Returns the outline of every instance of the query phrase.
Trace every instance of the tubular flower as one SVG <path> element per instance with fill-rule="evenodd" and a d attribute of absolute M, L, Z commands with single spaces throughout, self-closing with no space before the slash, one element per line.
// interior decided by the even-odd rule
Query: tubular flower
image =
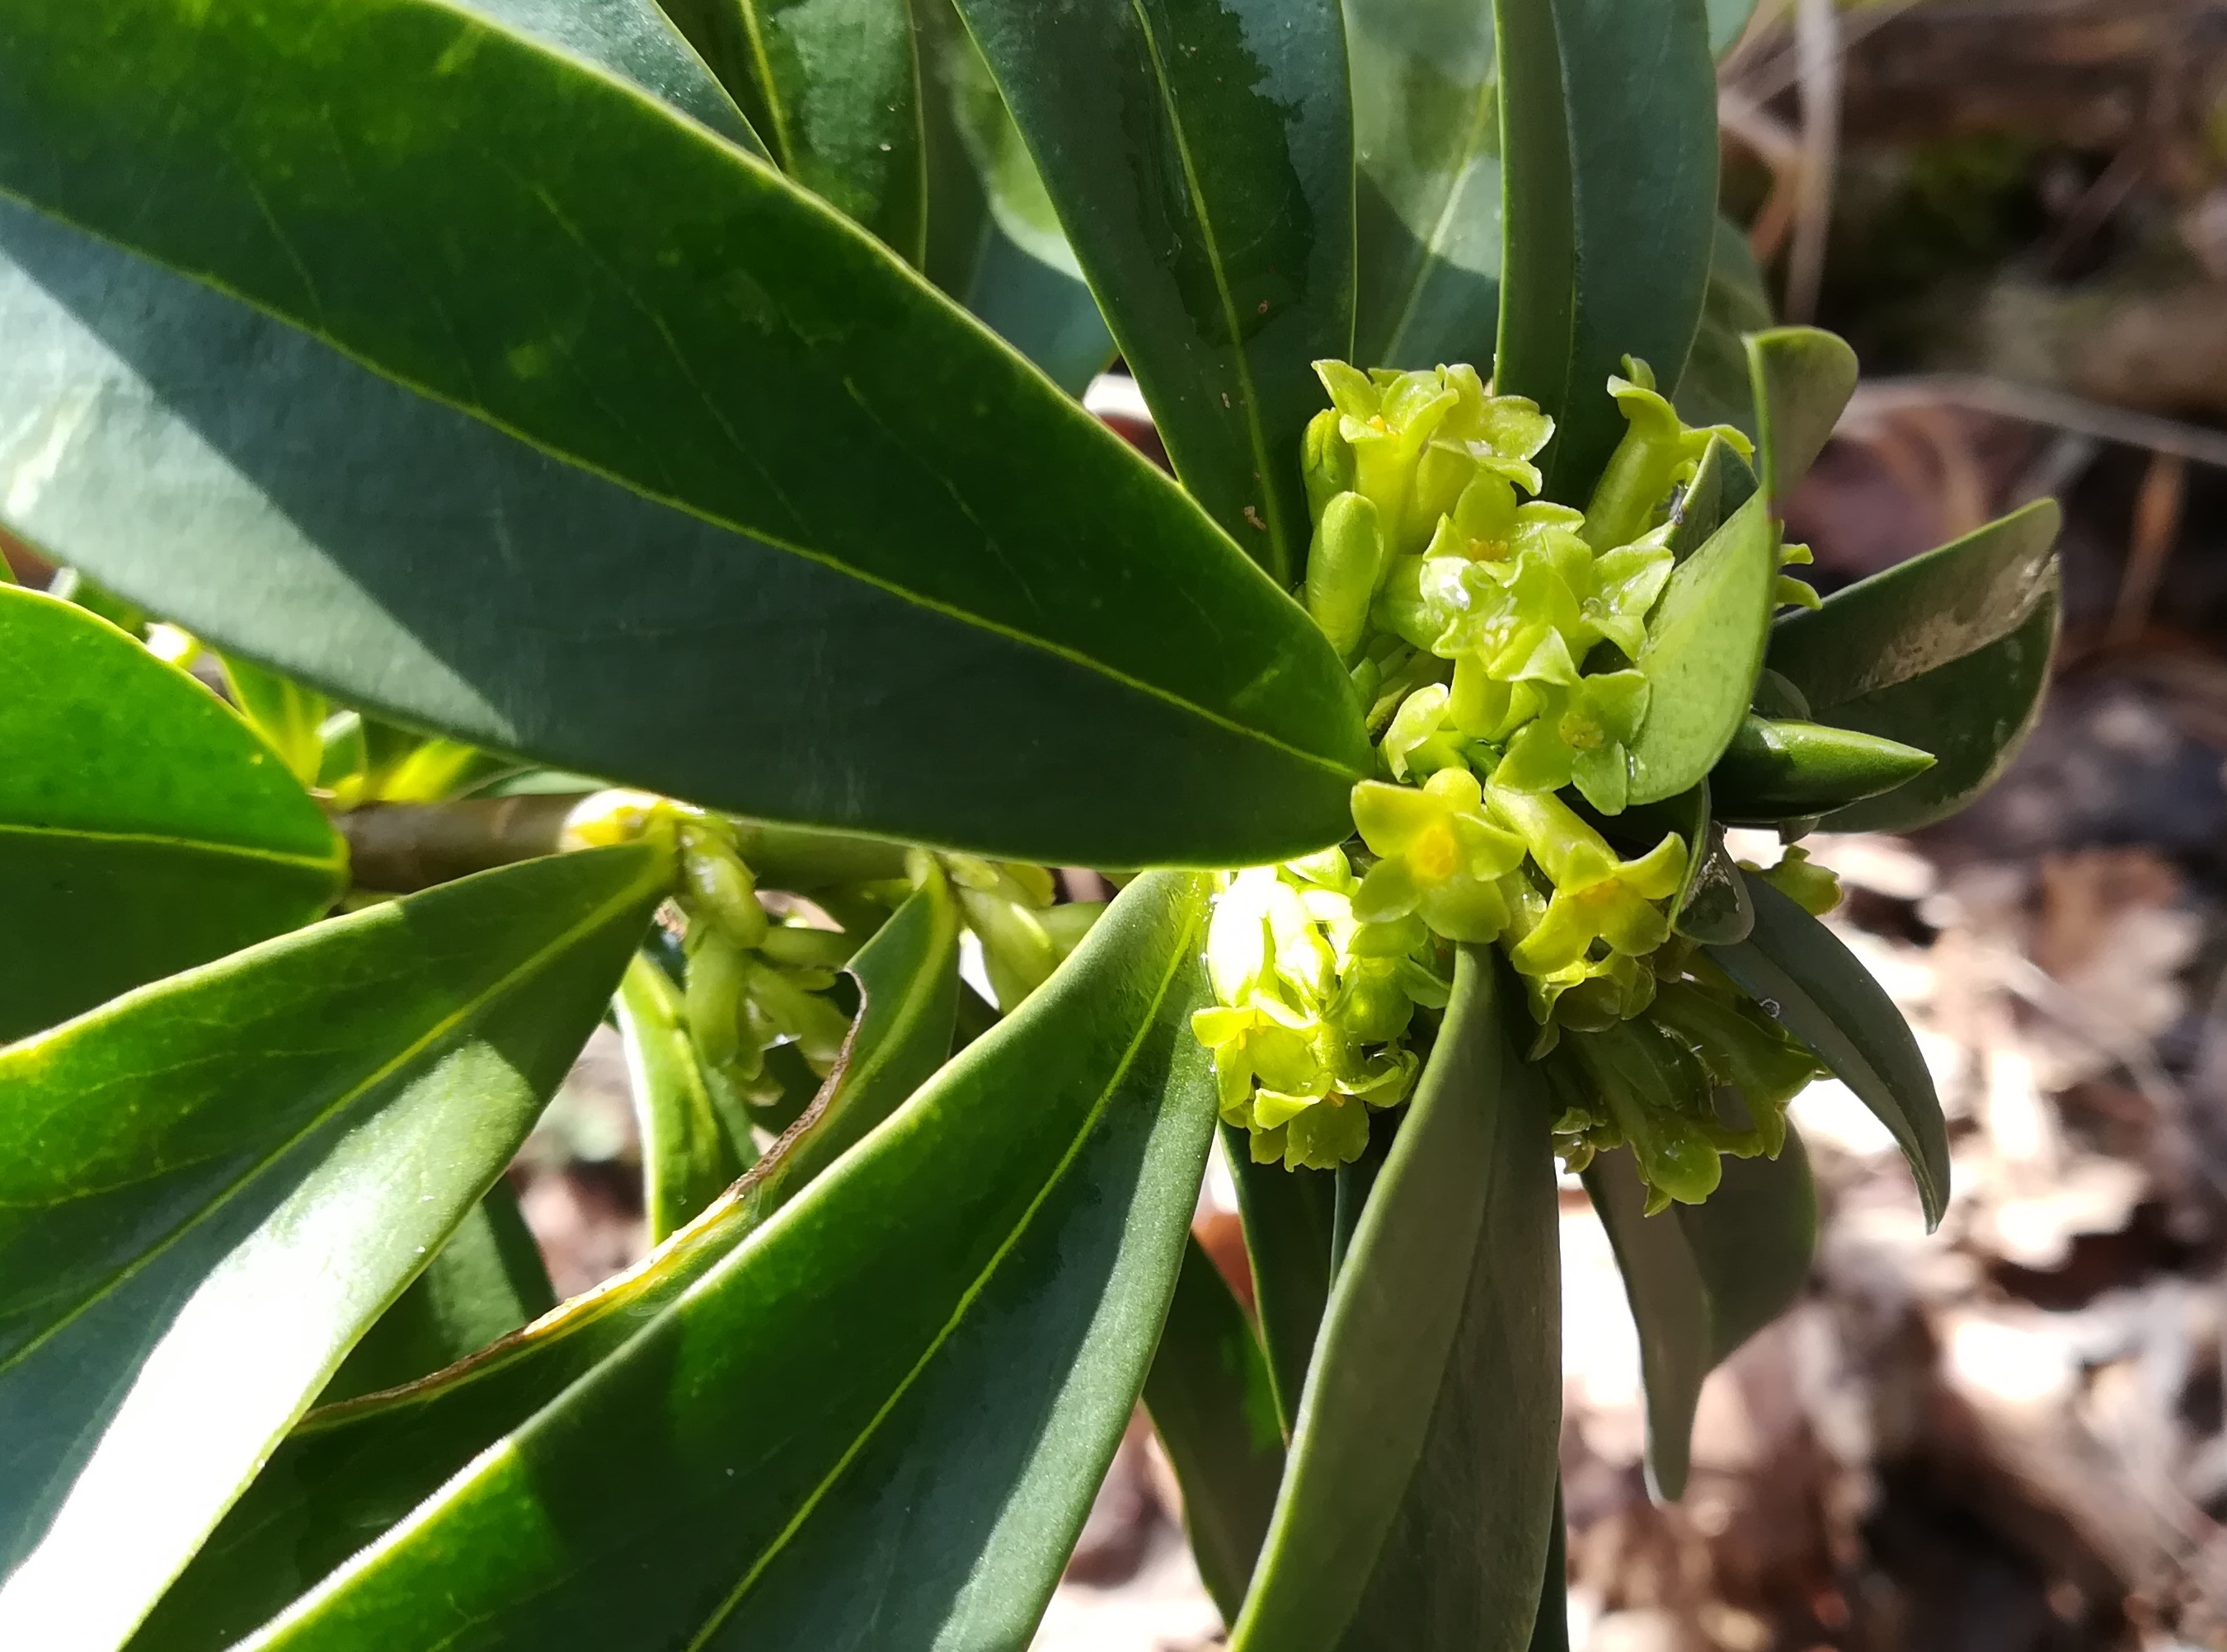
<path fill-rule="evenodd" d="M 1418 913 L 1432 931 L 1457 941 L 1484 942 L 1496 939 L 1509 920 L 1498 880 L 1522 863 L 1523 840 L 1487 819 L 1480 783 L 1467 769 L 1449 769 L 1435 772 L 1420 790 L 1365 781 L 1355 787 L 1352 807 L 1360 836 L 1379 858 L 1352 897 L 1355 915 L 1365 922 L 1387 922 Z"/>
<path fill-rule="evenodd" d="M 1793 845 L 1783 851 L 1780 859 L 1768 870 L 1746 860 L 1738 863 L 1745 871 L 1756 875 L 1800 905 L 1813 916 L 1822 917 L 1837 908 L 1843 896 L 1838 876 L 1830 868 L 1813 863 L 1805 848 Z"/>
<path fill-rule="evenodd" d="M 1611 816 L 1623 812 L 1628 795 L 1627 745 L 1636 737 L 1649 705 L 1650 686 L 1640 671 L 1626 669 L 1543 687 L 1537 715 L 1515 735 L 1491 777 L 1496 788 L 1516 792 L 1554 792 L 1573 784 L 1594 807 Z"/>
<path fill-rule="evenodd" d="M 1418 467 L 1431 436 L 1459 400 L 1458 391 L 1439 373 L 1361 372 L 1340 361 L 1317 362 L 1316 370 L 1338 414 L 1337 434 L 1353 452 L 1353 490 L 1368 498 L 1381 513 L 1388 537 L 1396 549 L 1406 549 Z"/>
<path fill-rule="evenodd" d="M 1492 809 L 1520 835 L 1554 885 L 1554 893 L 1536 927 L 1510 950 L 1511 960 L 1523 973 L 1551 974 L 1586 958 L 1596 940 L 1626 955 L 1643 956 L 1669 939 L 1669 919 L 1658 904 L 1680 889 L 1686 868 L 1687 847 L 1675 833 L 1666 834 L 1655 848 L 1636 859 L 1621 860 L 1601 836 L 1552 794 L 1509 790 L 1495 787 Z"/>
<path fill-rule="evenodd" d="M 1630 1145 L 1649 1193 L 1646 1213 L 1656 1214 L 1673 1202 L 1699 1204 L 1719 1186 L 1722 1173 L 1705 1075 L 1690 1049 L 1644 1018 L 1622 1023 L 1599 1031 L 1574 1033 L 1552 1060 L 1573 1060 L 1589 1082 L 1586 1087 L 1605 1108 L 1613 1132 Z"/>
<path fill-rule="evenodd" d="M 1439 771 L 1464 764 L 1458 731 L 1447 718 L 1449 692 L 1444 685 L 1429 684 L 1406 696 L 1385 731 L 1380 747 L 1387 766 L 1396 780 L 1421 779 Z"/>
<path fill-rule="evenodd" d="M 1586 571 L 1586 580 L 1579 590 L 1580 649 L 1599 640 L 1612 643 L 1628 660 L 1637 660 L 1645 640 L 1645 621 L 1667 585 L 1675 561 L 1664 529 L 1658 529 L 1634 542 L 1602 552 Z"/>
<path fill-rule="evenodd" d="M 1403 1042 L 1417 1006 L 1444 1007 L 1448 983 L 1428 962 L 1435 943 L 1420 919 L 1370 924 L 1355 917 L 1352 901 L 1359 884 L 1343 852 L 1334 849 L 1277 867 L 1254 868 L 1235 874 L 1216 899 L 1208 933 L 1207 965 L 1216 1003 L 1193 1014 L 1193 1034 L 1215 1055 L 1220 1113 L 1226 1122 L 1248 1131 L 1255 1162 L 1283 1162 L 1290 1168 L 1327 1168 L 1360 1155 L 1368 1140 L 1367 1114 L 1406 1100 L 1420 1064 Z"/>
<path fill-rule="evenodd" d="M 1744 434 L 1726 424 L 1700 430 L 1685 425 L 1669 400 L 1658 392 L 1646 363 L 1626 357 L 1628 378 L 1611 377 L 1607 386 L 1627 420 L 1627 431 L 1605 466 L 1586 510 L 1587 543 L 1600 552 L 1630 543 L 1653 529 L 1676 488 L 1691 480 L 1713 437 L 1721 437 L 1746 458 L 1753 454 L 1752 444 Z"/>

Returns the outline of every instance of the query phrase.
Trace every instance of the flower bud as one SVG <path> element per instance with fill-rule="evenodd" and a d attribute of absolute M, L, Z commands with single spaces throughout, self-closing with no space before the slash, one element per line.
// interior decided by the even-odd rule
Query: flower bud
<path fill-rule="evenodd" d="M 1385 561 L 1378 508 L 1372 501 L 1357 493 L 1347 492 L 1332 496 L 1321 513 L 1308 555 L 1304 596 L 1308 612 L 1341 656 L 1349 658 L 1359 648 L 1366 630 L 1370 607 Z"/>
<path fill-rule="evenodd" d="M 1894 789 L 1935 765 L 1932 754 L 1882 737 L 1807 721 L 1772 720 L 1752 714 L 1745 718 L 1708 780 L 1718 817 L 1733 824 L 1763 824 L 1820 813 Z"/>
<path fill-rule="evenodd" d="M 1356 470 L 1353 450 L 1339 432 L 1340 413 L 1333 407 L 1318 412 L 1306 427 L 1303 441 L 1302 469 L 1311 521 L 1319 522 L 1330 499 L 1354 488 Z"/>

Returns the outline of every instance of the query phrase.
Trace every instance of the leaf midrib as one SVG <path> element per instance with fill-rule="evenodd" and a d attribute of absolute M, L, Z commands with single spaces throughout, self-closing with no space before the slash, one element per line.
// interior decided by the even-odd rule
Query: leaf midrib
<path fill-rule="evenodd" d="M 1483 148 L 1489 114 L 1496 107 L 1496 73 L 1486 75 L 1478 86 L 1466 142 L 1458 150 L 1458 163 L 1430 233 L 1413 265 L 1407 290 L 1384 343 L 1387 363 L 1401 358 L 1407 328 L 1412 322 L 1432 271 L 1444 261 L 1440 251 L 1460 205 L 1467 199 L 1469 174 Z M 1364 367 L 1384 364 L 1363 363 Z"/>
<path fill-rule="evenodd" d="M 339 876 L 347 868 L 344 853 L 317 857 L 239 843 L 150 832 L 113 832 L 68 826 L 45 826 L 0 820 L 0 840 L 11 837 L 169 850 L 187 854 L 258 862 L 329 876 Z"/>
<path fill-rule="evenodd" d="M 784 172 L 794 172 L 794 152 L 782 92 L 772 70 L 756 0 L 735 0 L 749 46 L 756 74 L 763 94 L 771 127 L 771 146 L 775 149 L 778 163 Z"/>
<path fill-rule="evenodd" d="M 637 1264 L 586 1293 L 561 1302 L 533 1322 L 443 1369 L 385 1390 L 357 1396 L 309 1413 L 300 1428 L 322 1432 L 391 1411 L 416 1408 L 442 1400 L 484 1377 L 509 1368 L 590 1329 L 611 1314 L 636 1304 L 651 1272 L 686 1237 L 739 1219 L 749 1191 L 771 1167 L 778 1145 L 699 1215 L 677 1229 Z M 932 979 L 916 970 L 912 980 L 929 982 L 928 991 L 906 992 L 888 1036 L 855 1072 L 857 1082 L 865 1082 L 886 1064 L 887 1054 L 924 1015 L 935 994 Z M 732 1245 L 702 1267 L 706 1272 L 765 1223 L 763 1216 L 735 1237 Z"/>
<path fill-rule="evenodd" d="M 937 598 L 826 552 L 731 520 L 550 444 L 482 407 L 391 371 L 348 344 L 308 327 L 213 273 L 194 271 L 154 255 L 140 252 L 102 230 L 0 183 L 0 198 L 63 224 L 126 255 L 144 259 L 215 291 L 295 331 L 304 333 L 373 375 L 504 434 L 558 463 L 594 476 L 649 502 L 669 508 L 719 530 L 798 558 L 975 630 L 1051 656 L 1063 663 L 1306 765 L 1350 780 L 1358 770 L 1142 678 L 1075 647 Z M 1240 700 L 1269 674 L 1265 672 L 1229 698 Z"/>
<path fill-rule="evenodd" d="M 295 1148 L 418 1058 L 461 1025 L 472 1019 L 560 954 L 615 918 L 660 883 L 654 861 L 647 873 L 595 909 L 589 919 L 571 927 L 446 1016 L 441 1017 L 422 1035 L 345 1091 L 173 1228 L 110 1276 L 74 1306 L 10 1355 L 0 1358 L 0 1380 L 27 1361 L 63 1330 L 113 1293 L 204 1223 Z"/>
<path fill-rule="evenodd" d="M 1139 1020 L 1133 1036 L 1054 1170 L 961 1296 L 950 1316 L 876 1413 L 865 1423 L 820 1483 L 807 1496 L 793 1519 L 771 1541 L 726 1598 L 712 1611 L 703 1628 L 687 1643 L 683 1652 L 700 1652 L 737 1608 L 757 1581 L 812 1516 L 821 1502 L 952 1337 L 1008 1256 L 1025 1235 L 1041 1209 L 1062 1183 L 1093 1134 L 1160 1016 L 1161 1010 L 1189 958 L 1188 941 L 1198 925 L 1195 892 L 1179 937 L 1170 949 L 1168 964 Z"/>

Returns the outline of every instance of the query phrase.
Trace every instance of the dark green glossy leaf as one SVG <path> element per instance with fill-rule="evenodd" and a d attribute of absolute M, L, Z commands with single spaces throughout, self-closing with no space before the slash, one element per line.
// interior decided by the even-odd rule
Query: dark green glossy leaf
<path fill-rule="evenodd" d="M 959 974 L 960 916 L 946 880 L 935 871 L 848 966 L 864 999 L 861 1012 L 835 1073 L 742 1192 L 741 1215 L 762 1222 L 862 1139 L 935 1071 L 952 1049 L 961 982 Z"/>
<path fill-rule="evenodd" d="M 1792 613 L 1773 626 L 1769 665 L 1793 682 L 1820 720 L 1838 721 L 1833 709 L 1851 699 L 1894 686 L 1969 654 L 2014 630 L 2054 587 L 2054 543 L 2062 515 L 2054 501 L 2045 498 L 1964 537 L 1834 594 L 1816 611 Z"/>
<path fill-rule="evenodd" d="M 939 884 L 914 896 L 852 961 L 865 998 L 858 1023 L 819 1113 L 702 1215 L 640 1264 L 481 1355 L 409 1389 L 314 1413 L 284 1441 L 132 1643 L 136 1652 L 216 1652 L 252 1630 L 395 1524 L 463 1465 L 597 1367 L 730 1254 L 807 1178 L 796 1170 L 822 1167 L 834 1157 L 818 1143 L 856 1139 L 880 1123 L 937 1070 L 950 1046 L 950 1000 L 956 973 L 956 916 Z M 774 1181 L 773 1173 L 794 1158 L 798 1165 Z"/>
<path fill-rule="evenodd" d="M 1499 964 L 1490 953 L 1463 947 L 1445 1024 L 1337 1277 L 1267 1549 L 1231 1642 L 1232 1652 L 1520 1646 L 1532 1629 L 1549 1540 L 1560 1417 L 1558 1231 L 1547 1100 L 1509 1030 Z"/>
<path fill-rule="evenodd" d="M 948 1066 L 883 1126 L 616 1354 L 488 1452 L 381 1542 L 248 1643 L 262 1649 L 698 1647 L 1025 1646 L 1130 1416 L 1176 1281 L 1216 1109 L 1211 1064 L 1187 1027 L 1203 991 L 1203 879 L 1154 872 L 1132 883 L 1049 984 Z"/>
<path fill-rule="evenodd" d="M 321 915 L 346 885 L 346 851 L 322 813 L 264 740 L 201 686 L 99 618 L 67 603 L 13 585 L 0 589 L 0 1042 L 51 1025 L 128 989 L 225 954 Z"/>
<path fill-rule="evenodd" d="M 1284 1438 L 1266 1356 L 1246 1314 L 1206 1252 L 1193 1240 L 1189 1245 L 1144 1391 L 1144 1400 L 1182 1490 L 1185 1525 L 1202 1578 L 1226 1622 L 1235 1620 L 1267 1529 L 1284 1465 Z"/>
<path fill-rule="evenodd" d="M 1910 831 L 1954 813 L 1994 782 L 2016 755 L 2037 718 L 2050 677 L 2060 605 L 2053 584 L 2016 629 L 1971 654 L 1911 679 L 1842 703 L 1833 709 L 1835 720 L 1888 737 L 1925 738 L 1934 745 L 1936 767 L 1893 791 L 1827 814 L 1822 824 L 1831 831 Z"/>
<path fill-rule="evenodd" d="M 1777 510 L 1822 450 L 1858 381 L 1858 364 L 1853 350 L 1836 335 L 1815 328 L 1787 326 L 1749 335 L 1745 341 L 1757 422 L 1758 469 Z"/>
<path fill-rule="evenodd" d="M 924 92 L 929 208 L 926 272 L 936 284 L 1043 369 L 1062 388 L 1078 397 L 1114 358 L 1114 345 L 997 84 L 949 0 L 915 0 Z"/>
<path fill-rule="evenodd" d="M 630 960 L 614 1005 L 623 1044 L 641 1141 L 645 1215 L 651 1245 L 660 1243 L 705 1209 L 742 1173 L 743 1163 L 715 1107 L 686 1025 L 680 991 L 663 968 L 642 953 Z"/>
<path fill-rule="evenodd" d="M 1627 354 L 1647 360 L 1663 386 L 1679 383 L 1703 306 L 1716 220 L 1716 92 L 1699 0 L 1637 5 L 1611 0 L 1495 0 L 1501 72 L 1501 120 L 1506 243 L 1496 373 L 1501 393 L 1529 396 L 1557 419 L 1558 434 L 1543 457 L 1547 497 L 1583 506 L 1624 424 L 1605 386 Z"/>
<path fill-rule="evenodd" d="M 1549 1542 L 1543 1567 L 1539 1604 L 1528 1641 L 1529 1652 L 1569 1652 L 1566 1515 L 1562 1491 L 1558 1479 L 1549 1531 Z"/>
<path fill-rule="evenodd" d="M 1933 1082 L 1907 1024 L 1876 980 L 1829 929 L 1787 896 L 1757 877 L 1746 879 L 1756 919 L 1749 940 L 1736 946 L 1710 947 L 1710 955 L 1763 1009 L 1820 1058 L 1887 1126 L 1911 1166 L 1930 1228 L 1937 1226 L 1948 1202 L 1950 1171 L 1945 1126 Z"/>
<path fill-rule="evenodd" d="M 546 1266 L 507 1180 L 498 1179 L 419 1275 L 354 1347 L 316 1400 L 324 1406 L 416 1381 L 473 1355 L 554 1307 L 556 1300 Z"/>
<path fill-rule="evenodd" d="M 1685 422 L 1698 427 L 1729 424 L 1753 438 L 1758 431 L 1745 335 L 1772 326 L 1772 309 L 1744 230 L 1721 216 L 1716 221 L 1708 277 L 1699 328 L 1675 395 L 1675 405 Z"/>
<path fill-rule="evenodd" d="M 1315 1170 L 1291 1170 L 1280 1164 L 1255 1164 L 1249 1151 L 1248 1131 L 1225 1126 L 1222 1133 L 1224 1153 L 1233 1170 L 1254 1283 L 1255 1307 L 1284 1432 L 1287 1438 L 1296 1426 L 1305 1382 L 1329 1296 L 1335 1215 L 1333 1177 Z"/>
<path fill-rule="evenodd" d="M 1777 566 L 1778 532 L 1758 494 L 1737 510 L 1700 550 L 1676 566 L 1651 619 L 1638 662 L 1650 686 L 1646 717 L 1630 749 L 1630 800 L 1642 804 L 1671 796 L 1700 783 L 1717 763 L 1742 724 L 1764 654 Z"/>
<path fill-rule="evenodd" d="M 1833 814 L 1835 830 L 1907 830 L 1951 813 L 1987 785 L 2009 761 L 2032 724 L 2046 684 L 2059 607 L 2054 543 L 2061 516 L 2053 501 L 2044 499 L 1954 542 L 1836 593 L 1817 610 L 1790 616 L 1774 625 L 1768 664 L 1792 684 L 1818 720 L 1918 746 L 1936 755 L 1936 767 L 1894 791 Z"/>
<path fill-rule="evenodd" d="M 1647 1467 L 1656 1496 L 1673 1501 L 1682 1496 L 1689 1468 L 1692 1426 L 1704 1379 L 1748 1337 L 1784 1310 L 1800 1294 L 1815 1252 L 1818 1223 L 1815 1191 L 1800 1138 L 1790 1132 L 1778 1159 L 1723 1159 L 1723 1181 L 1703 1205 L 1676 1205 L 1652 1218 L 1643 1215 L 1646 1195 L 1625 1150 L 1601 1156 L 1585 1171 L 1586 1185 L 1614 1247 L 1639 1336 L 1647 1408 Z"/>
<path fill-rule="evenodd" d="M 589 60 L 692 118 L 725 138 L 763 158 L 765 146 L 705 61 L 691 48 L 653 0 L 457 0 L 460 6 Z"/>
<path fill-rule="evenodd" d="M 29 341 L 0 385 L 9 525 L 223 647 L 380 712 L 468 741 L 754 814 L 1066 861 L 1243 863 L 1316 845 L 1347 830 L 1345 791 L 1367 756 L 1344 674 L 1318 632 L 1164 476 L 862 233 L 743 152 L 609 75 L 436 0 L 344 9 L 293 0 L 252 14 L 128 0 L 120 12 L 41 4 L 0 20 L 0 188 L 214 281 L 372 364 L 385 380 L 248 308 L 10 207 L 0 219 L 0 329 Z"/>
<path fill-rule="evenodd" d="M 1149 401 L 1175 469 L 1208 511 L 1285 588 L 1298 581 L 1309 531 L 1298 462 L 1304 424 L 1325 402 L 1309 363 L 1350 354 L 1353 341 L 1353 153 L 1344 40 L 1337 0 L 1081 0 L 1050 8 L 1035 0 L 957 0 L 1007 100 L 1129 367 Z"/>
<path fill-rule="evenodd" d="M 775 165 L 917 265 L 922 256 L 927 214 L 920 86 L 908 0 L 661 0 L 668 13 L 742 107 Z"/>
<path fill-rule="evenodd" d="M 1494 36 L 1490 10 L 1477 0 L 1343 0 L 1352 88 L 1356 201 L 1354 360 L 1362 365 L 1420 368 L 1465 361 L 1490 378 L 1498 318 L 1502 207 Z"/>
<path fill-rule="evenodd" d="M 0 1054 L 0 1645 L 105 1652 L 124 1639 L 365 1329 L 393 1301 L 499 1176 L 593 1026 L 672 872 L 647 848 L 622 847 L 524 864 L 311 928 L 154 985 Z"/>
<path fill-rule="evenodd" d="M 1757 7 L 1758 0 L 1707 0 L 1710 48 L 1713 54 L 1720 55 L 1730 49 L 1744 32 Z"/>
<path fill-rule="evenodd" d="M 1750 713 L 1710 775 L 1710 786 L 1723 819 L 1737 824 L 1767 824 L 1820 814 L 1899 788 L 1935 766 L 1932 754 L 1898 741 L 1851 729 L 1799 720 L 1766 718 Z M 1953 727 L 1958 708 L 1949 706 L 1939 727 Z"/>
<path fill-rule="evenodd" d="M 1758 489 L 1753 469 L 1730 443 L 1719 437 L 1711 441 L 1680 505 L 1669 543 L 1677 560 L 1682 562 L 1698 551 Z"/>

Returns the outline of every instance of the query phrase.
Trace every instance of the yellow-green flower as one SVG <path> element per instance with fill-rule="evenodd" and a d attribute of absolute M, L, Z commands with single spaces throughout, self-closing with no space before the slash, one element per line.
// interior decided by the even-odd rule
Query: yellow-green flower
<path fill-rule="evenodd" d="M 1605 551 L 1635 541 L 1654 526 L 1657 514 L 1678 484 L 1691 479 L 1713 437 L 1722 437 L 1745 457 L 1752 454 L 1752 445 L 1744 434 L 1727 425 L 1697 430 L 1685 425 L 1669 400 L 1658 392 L 1645 363 L 1626 357 L 1625 364 L 1630 378 L 1611 377 L 1607 385 L 1627 420 L 1627 430 L 1605 466 L 1586 510 L 1585 539 L 1598 551 Z"/>
<path fill-rule="evenodd" d="M 1342 361 L 1323 360 L 1313 365 L 1339 416 L 1337 433 L 1351 450 L 1354 463 L 1353 488 L 1377 506 L 1388 542 L 1395 552 L 1418 550 L 1430 526 L 1413 522 L 1416 475 L 1427 441 L 1459 400 L 1458 391 L 1438 371 L 1402 373 L 1382 368 L 1365 373 Z"/>
<path fill-rule="evenodd" d="M 1669 936 L 1669 919 L 1657 903 L 1677 892 L 1687 865 L 1686 846 L 1674 832 L 1642 857 L 1621 861 L 1602 837 L 1551 793 L 1513 791 L 1495 786 L 1493 812 L 1515 828 L 1555 888 L 1539 923 L 1510 949 L 1510 959 L 1524 974 L 1550 975 L 1586 958 L 1597 940 L 1624 955 L 1643 956 L 1662 944 Z"/>
<path fill-rule="evenodd" d="M 1507 922 L 1507 909 L 1496 880 L 1522 863 L 1523 840 L 1486 818 L 1480 783 L 1465 768 L 1439 769 L 1420 789 L 1364 781 L 1353 790 L 1352 810 L 1357 830 L 1378 859 L 1353 896 L 1353 914 L 1362 922 L 1389 922 L 1418 912 L 1433 931 L 1457 941 L 1483 942 L 1496 939 Z"/>
<path fill-rule="evenodd" d="M 1420 778 L 1439 771 L 1464 765 L 1459 733 L 1447 720 L 1448 690 L 1443 684 L 1428 684 L 1413 692 L 1403 700 L 1379 744 L 1389 772 L 1397 779 Z"/>
<path fill-rule="evenodd" d="M 1831 869 L 1814 863 L 1803 847 L 1793 845 L 1784 850 L 1778 861 L 1767 870 L 1752 862 L 1740 861 L 1739 864 L 1793 900 L 1812 915 L 1822 917 L 1838 906 L 1843 896 L 1838 876 Z"/>
<path fill-rule="evenodd" d="M 1581 652 L 1604 639 L 1614 644 L 1629 659 L 1637 660 L 1645 640 L 1645 620 L 1667 585 L 1675 558 L 1667 542 L 1667 528 L 1651 533 L 1631 544 L 1611 549 L 1593 558 L 1574 588 L 1579 592 L 1580 635 L 1574 645 Z"/>
<path fill-rule="evenodd" d="M 1621 813 L 1628 800 L 1629 769 L 1627 749 L 1643 721 L 1650 698 L 1649 681 L 1638 670 L 1629 669 L 1581 678 L 1569 686 L 1546 683 L 1535 690 L 1541 702 L 1535 718 L 1516 732 L 1492 777 L 1496 787 L 1518 792 L 1553 792 L 1573 783 L 1592 805 L 1605 814 Z"/>
<path fill-rule="evenodd" d="M 1234 1126 L 1254 1127 L 1255 1084 L 1264 1091 L 1299 1095 L 1327 1094 L 1330 1075 L 1318 1056 L 1312 1035 L 1317 1019 L 1266 994 L 1257 994 L 1245 1005 L 1216 1005 L 1195 1011 L 1191 1024 L 1195 1037 L 1214 1054 L 1221 1115 Z"/>

